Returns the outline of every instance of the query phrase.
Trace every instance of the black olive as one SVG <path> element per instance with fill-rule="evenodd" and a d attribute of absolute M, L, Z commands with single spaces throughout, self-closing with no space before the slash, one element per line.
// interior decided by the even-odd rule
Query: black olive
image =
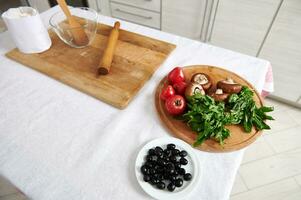
<path fill-rule="evenodd" d="M 158 183 L 156 184 L 158 185 L 156 185 L 158 189 L 159 189 L 163 190 L 165 187 L 165 183 L 161 181 Z"/>
<path fill-rule="evenodd" d="M 163 149 L 161 147 L 157 146 L 156 148 L 155 146 L 155 154 L 159 156 L 163 154 Z"/>
<path fill-rule="evenodd" d="M 180 175 L 184 175 L 186 172 L 187 171 L 183 168 L 180 168 L 178 171 Z"/>
<path fill-rule="evenodd" d="M 171 152 L 171 150 L 167 149 L 164 150 L 164 155 L 169 156 Z"/>
<path fill-rule="evenodd" d="M 148 154 L 149 155 L 155 155 L 155 150 L 153 149 L 149 149 Z"/>
<path fill-rule="evenodd" d="M 169 183 L 167 187 L 168 191 L 172 192 L 173 191 L 175 190 L 175 184 L 171 182 L 172 183 Z"/>
<path fill-rule="evenodd" d="M 181 152 L 177 149 L 173 149 L 171 153 L 172 155 L 176 156 Z"/>
<path fill-rule="evenodd" d="M 157 164 L 161 166 L 165 166 L 166 164 L 165 160 L 160 158 L 160 159 L 157 160 Z"/>
<path fill-rule="evenodd" d="M 175 184 L 176 187 L 181 187 L 183 184 L 183 180 L 181 178 L 177 178 L 179 179 L 176 179 Z"/>
<path fill-rule="evenodd" d="M 164 168 L 160 167 L 159 166 L 156 170 L 158 174 L 163 174 L 164 172 Z"/>
<path fill-rule="evenodd" d="M 163 159 L 164 158 L 164 154 L 162 152 L 159 156 L 158 154 L 157 157 Z"/>
<path fill-rule="evenodd" d="M 160 146 L 156 146 L 155 149 L 155 151 L 159 151 L 163 152 L 163 150 Z"/>
<path fill-rule="evenodd" d="M 141 173 L 143 174 L 147 174 L 148 170 L 146 166 L 144 164 L 140 169 Z"/>
<path fill-rule="evenodd" d="M 175 168 L 181 168 L 181 166 L 180 162 L 175 162 L 177 163 L 174 163 Z"/>
<path fill-rule="evenodd" d="M 152 169 L 149 169 L 149 173 L 152 174 L 156 174 L 156 170 L 154 168 L 150 168 Z"/>
<path fill-rule="evenodd" d="M 164 179 L 167 179 L 165 180 L 169 179 L 170 175 L 168 173 L 164 173 L 163 175 Z"/>
<path fill-rule="evenodd" d="M 169 161 L 166 165 L 166 169 L 173 169 L 174 171 L 175 167 L 174 164 L 170 162 Z"/>
<path fill-rule="evenodd" d="M 154 148 L 149 149 L 147 154 L 145 158 L 145 163 L 141 166 L 140 170 L 143 175 L 143 180 L 153 185 L 162 190 L 166 188 L 170 191 L 174 191 L 176 187 L 181 187 L 183 184 L 183 180 L 188 181 L 192 179 L 192 175 L 190 173 L 186 173 L 186 170 L 180 166 L 188 164 L 188 160 L 185 158 L 188 154 L 186 150 L 179 151 L 181 150 L 177 149 L 175 144 L 169 143 L 164 151 L 161 147 L 157 146 Z M 166 187 L 166 185 L 169 181 L 169 183 Z"/>
<path fill-rule="evenodd" d="M 156 155 L 160 158 L 163 158 L 163 152 L 158 151 L 157 153 L 156 151 Z"/>
<path fill-rule="evenodd" d="M 169 156 L 163 156 L 163 159 L 166 161 L 164 162 L 169 162 L 170 161 Z"/>
<path fill-rule="evenodd" d="M 157 178 L 153 177 L 151 177 L 150 182 L 152 185 L 156 185 L 159 181 Z"/>
<path fill-rule="evenodd" d="M 177 161 L 177 157 L 175 156 L 170 156 L 169 160 L 174 163 Z"/>
<path fill-rule="evenodd" d="M 172 174 L 172 175 L 169 176 L 169 179 L 172 183 L 173 181 L 174 183 L 177 178 L 177 176 L 176 176 Z"/>
<path fill-rule="evenodd" d="M 162 174 L 158 174 L 157 176 L 158 180 L 162 181 L 164 178 L 164 176 Z"/>
<path fill-rule="evenodd" d="M 188 164 L 188 160 L 184 158 L 182 158 L 181 157 L 180 162 L 182 165 L 187 165 Z"/>
<path fill-rule="evenodd" d="M 174 144 L 168 144 L 167 146 L 167 150 L 168 149 L 170 150 L 175 149 L 176 145 Z"/>
<path fill-rule="evenodd" d="M 185 181 L 190 181 L 192 179 L 192 175 L 190 173 L 186 173 L 186 175 L 185 173 L 183 177 Z"/>
<path fill-rule="evenodd" d="M 152 156 L 151 155 L 147 155 L 146 157 L 145 155 L 145 161 L 147 162 L 151 162 L 151 158 Z"/>
<path fill-rule="evenodd" d="M 152 162 L 149 162 L 149 161 L 145 163 L 145 166 L 148 168 L 152 168 L 153 166 Z"/>
<path fill-rule="evenodd" d="M 165 168 L 163 168 L 160 166 L 156 166 L 154 169 L 156 170 L 156 174 L 162 174 L 162 173 L 164 169 Z"/>
<path fill-rule="evenodd" d="M 169 174 L 174 174 L 175 172 L 175 170 L 173 169 L 166 169 L 166 172 Z"/>
<path fill-rule="evenodd" d="M 146 158 L 147 161 L 149 162 L 153 162 L 157 160 L 157 157 L 156 156 L 148 155 Z"/>
<path fill-rule="evenodd" d="M 188 153 L 186 152 L 188 151 L 183 150 L 178 154 L 182 157 L 186 157 Z"/>
<path fill-rule="evenodd" d="M 145 182 L 149 182 L 151 178 L 149 175 L 144 175 L 143 179 Z"/>

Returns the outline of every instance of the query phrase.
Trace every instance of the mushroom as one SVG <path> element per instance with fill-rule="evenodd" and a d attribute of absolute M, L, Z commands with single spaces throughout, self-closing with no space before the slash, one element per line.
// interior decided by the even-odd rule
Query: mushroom
<path fill-rule="evenodd" d="M 195 95 L 193 94 L 199 93 L 203 95 L 205 95 L 205 92 L 203 88 L 200 84 L 194 83 L 190 83 L 187 87 L 185 91 L 185 96 L 188 97 Z"/>
<path fill-rule="evenodd" d="M 210 96 L 214 98 L 214 100 L 219 102 L 224 101 L 229 97 L 229 94 L 225 93 L 224 93 L 222 89 L 218 89 Z"/>
<path fill-rule="evenodd" d="M 234 81 L 234 80 L 230 78 L 226 78 L 228 79 L 220 81 L 217 84 L 217 88 L 222 89 L 223 91 L 223 92 L 231 94 L 235 93 L 239 93 L 241 91 L 242 87 L 243 86 L 235 82 Z"/>
<path fill-rule="evenodd" d="M 206 92 L 207 95 L 211 96 L 215 93 L 217 88 L 216 89 L 216 84 L 212 84 L 211 86 Z"/>
<path fill-rule="evenodd" d="M 191 79 L 191 82 L 200 84 L 203 88 L 205 90 L 209 89 L 212 83 L 211 79 L 207 74 L 201 73 L 197 73 L 193 75 Z"/>

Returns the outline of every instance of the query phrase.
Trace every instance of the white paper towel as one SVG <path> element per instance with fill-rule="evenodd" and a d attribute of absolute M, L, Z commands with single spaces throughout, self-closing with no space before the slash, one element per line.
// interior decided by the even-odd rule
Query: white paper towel
<path fill-rule="evenodd" d="M 13 38 L 14 42 L 19 50 L 24 53 L 39 53 L 44 51 L 50 48 L 51 44 L 51 40 L 47 31 L 41 20 L 40 16 L 38 13 L 38 11 L 33 8 L 29 7 L 21 7 L 17 8 L 11 8 L 2 14 L 2 17 L 9 31 L 12 38 Z"/>

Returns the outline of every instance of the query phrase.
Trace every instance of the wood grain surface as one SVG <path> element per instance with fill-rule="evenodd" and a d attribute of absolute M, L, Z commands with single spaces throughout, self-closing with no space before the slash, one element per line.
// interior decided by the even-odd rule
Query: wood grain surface
<path fill-rule="evenodd" d="M 134 33 L 123 30 L 120 30 L 119 39 L 116 48 L 110 72 L 109 75 L 97 77 L 97 68 L 107 42 L 112 27 L 98 23 L 97 34 L 91 44 L 87 47 L 79 49 L 71 47 L 62 42 L 54 32 L 49 31 L 52 41 L 52 45 L 50 49 L 42 53 L 36 54 L 22 54 L 18 49 L 14 49 L 6 54 L 6 56 L 29 67 L 45 74 L 83 92 L 120 109 L 125 108 L 141 88 L 151 77 L 156 70 L 164 61 L 171 52 L 176 46 L 172 44 Z"/>
<path fill-rule="evenodd" d="M 257 137 L 261 136 L 261 131 L 257 131 L 253 126 L 251 133 L 245 133 L 242 127 L 238 125 L 227 126 L 231 133 L 231 136 L 225 140 L 225 144 L 222 146 L 216 141 L 211 139 L 207 140 L 201 145 L 196 148 L 203 151 L 212 152 L 228 152 L 238 150 L 245 147 L 255 141 Z M 197 136 L 198 135 L 194 132 L 183 122 L 174 118 L 174 117 L 167 113 L 164 103 L 159 97 L 162 89 L 164 85 L 168 82 L 166 76 L 159 84 L 156 90 L 155 97 L 155 105 L 160 118 L 162 122 L 173 135 L 185 141 L 190 144 L 193 144 Z M 221 68 L 211 66 L 203 65 L 197 65 L 191 66 L 184 67 L 184 72 L 187 83 L 193 74 L 202 72 L 208 74 L 212 79 L 214 85 L 220 80 L 226 79 L 227 77 L 231 77 L 234 81 L 246 86 L 254 90 L 254 98 L 256 105 L 261 106 L 263 105 L 263 101 L 258 93 L 250 83 L 245 80 L 241 77 L 234 73 Z"/>

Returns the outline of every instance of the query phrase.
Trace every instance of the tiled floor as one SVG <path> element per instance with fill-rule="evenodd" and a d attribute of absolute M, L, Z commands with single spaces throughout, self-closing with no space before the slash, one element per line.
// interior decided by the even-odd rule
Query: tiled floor
<path fill-rule="evenodd" d="M 19 191 L 7 180 L 4 177 L 0 176 L 0 200 L 27 200 L 27 198 Z"/>
<path fill-rule="evenodd" d="M 272 131 L 265 131 L 264 135 L 261 137 L 246 150 L 245 155 L 235 181 L 232 191 L 230 200 L 301 200 L 301 130 L 301 110 L 267 99 L 265 104 L 274 106 L 275 110 L 273 116 L 276 120 L 271 124 L 272 128 Z M 22 194 L 12 185 L 2 177 L 0 177 L 0 200 L 26 200 L 27 198 Z"/>
<path fill-rule="evenodd" d="M 299 142 L 301 139 L 301 110 L 267 99 L 266 102 L 267 105 L 272 105 L 276 108 L 272 116 L 276 119 L 271 124 L 272 131 L 265 131 L 263 137 L 260 138 L 246 150 L 245 155 L 234 184 L 231 196 L 231 200 L 284 200 L 301 200 L 301 142 Z"/>

